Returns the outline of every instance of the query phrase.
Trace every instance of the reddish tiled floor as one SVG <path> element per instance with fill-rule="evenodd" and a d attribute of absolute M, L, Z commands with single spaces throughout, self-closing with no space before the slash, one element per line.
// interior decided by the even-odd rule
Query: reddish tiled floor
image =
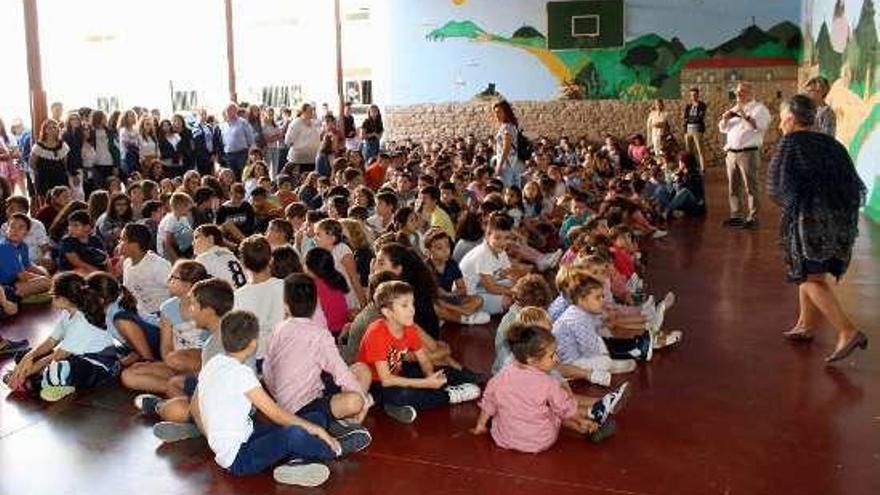
<path fill-rule="evenodd" d="M 619 435 L 598 446 L 565 433 L 553 450 L 536 456 L 507 452 L 493 446 L 489 437 L 476 438 L 467 433 L 478 412 L 473 404 L 424 413 L 413 426 L 401 426 L 376 413 L 367 420 L 375 439 L 368 451 L 332 465 L 332 481 L 314 493 L 363 494 L 666 494 L 825 494 L 855 495 L 880 493 L 880 398 L 878 358 L 880 309 L 880 228 L 864 224 L 851 271 L 838 290 L 844 305 L 875 340 L 872 347 L 836 368 L 824 368 L 822 358 L 833 346 L 833 336 L 826 332 L 811 346 L 795 346 L 782 341 L 778 333 L 792 325 L 797 305 L 792 286 L 785 285 L 776 244 L 775 212 L 768 211 L 759 232 L 728 232 L 718 226 L 725 210 L 724 186 L 715 169 L 708 193 L 713 207 L 706 221 L 678 221 L 669 237 L 649 248 L 649 281 L 657 295 L 674 288 L 680 301 L 668 316 L 668 328 L 684 329 L 687 337 L 680 348 L 662 353 L 630 377 L 636 394 L 618 417 Z M 297 489 L 275 485 L 268 475 L 236 480 L 219 472 L 206 446 L 199 440 L 161 447 L 129 404 L 130 394 L 118 389 L 102 389 L 50 407 L 0 396 L 0 493 L 151 494 L 301 493 Z M 491 361 L 492 330 L 486 327 L 447 331 L 447 336 L 465 364 L 484 372 Z M 6 336 L 34 338 L 45 334 L 53 316 L 43 309 L 2 324 Z"/>

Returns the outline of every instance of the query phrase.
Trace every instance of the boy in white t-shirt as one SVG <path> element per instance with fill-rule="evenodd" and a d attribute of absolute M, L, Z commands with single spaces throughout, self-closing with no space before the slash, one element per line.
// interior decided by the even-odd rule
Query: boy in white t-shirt
<path fill-rule="evenodd" d="M 186 258 L 192 256 L 193 244 L 193 231 L 189 216 L 193 205 L 192 200 L 188 194 L 179 192 L 171 195 L 170 204 L 172 210 L 163 217 L 158 226 L 156 244 L 159 255 L 173 262 L 180 258 Z"/>
<path fill-rule="evenodd" d="M 275 326 L 285 319 L 284 300 L 284 281 L 271 275 L 270 266 L 272 251 L 270 244 L 263 235 L 256 234 L 245 239 L 240 246 L 241 259 L 250 276 L 250 282 L 235 290 L 234 308 L 253 312 L 258 318 L 260 325 L 260 329 L 256 356 L 258 361 L 262 360 L 265 354 L 266 344 Z"/>
<path fill-rule="evenodd" d="M 514 221 L 508 215 L 501 213 L 494 213 L 489 217 L 487 233 L 484 241 L 467 253 L 461 261 L 460 266 L 469 294 L 479 295 L 483 300 L 482 310 L 492 315 L 504 313 L 511 304 L 511 289 L 514 280 L 512 264 L 506 252 L 509 242 Z"/>
<path fill-rule="evenodd" d="M 137 301 L 137 308 L 139 315 L 152 323 L 158 324 L 158 314 L 160 306 L 163 302 L 171 297 L 168 287 L 168 277 L 171 272 L 171 264 L 165 259 L 150 250 L 151 236 L 148 226 L 131 222 L 125 226 L 120 237 L 119 246 L 120 252 L 124 258 L 123 265 L 123 285 L 130 291 Z"/>
<path fill-rule="evenodd" d="M 229 249 L 224 246 L 224 238 L 220 227 L 214 224 L 204 224 L 195 229 L 193 236 L 193 248 L 196 256 L 195 260 L 205 267 L 209 275 L 226 281 L 236 288 L 241 287 L 247 283 L 245 272 L 238 259 Z"/>
<path fill-rule="evenodd" d="M 366 448 L 371 440 L 369 433 L 362 429 L 355 429 L 339 439 L 332 438 L 323 427 L 307 418 L 301 418 L 282 409 L 264 390 L 254 372 L 243 363 L 256 352 L 259 323 L 255 314 L 245 311 L 232 311 L 222 319 L 220 332 L 225 353 L 213 357 L 204 366 L 199 376 L 199 384 L 192 402 L 193 417 L 205 435 L 219 465 L 236 477 L 256 474 L 280 463 L 286 463 L 274 468 L 273 477 L 277 482 L 305 486 L 318 486 L 329 478 L 329 470 L 324 464 L 308 462 L 333 459 Z M 272 422 L 254 421 L 251 415 L 253 409 L 257 410 Z"/>

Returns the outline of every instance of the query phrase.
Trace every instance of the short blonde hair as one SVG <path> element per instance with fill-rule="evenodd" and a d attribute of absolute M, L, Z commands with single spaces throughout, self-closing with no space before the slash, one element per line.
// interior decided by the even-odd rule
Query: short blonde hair
<path fill-rule="evenodd" d="M 350 248 L 355 249 L 370 249 L 370 240 L 365 227 L 361 221 L 349 218 L 339 219 L 339 222 L 343 228 Z"/>

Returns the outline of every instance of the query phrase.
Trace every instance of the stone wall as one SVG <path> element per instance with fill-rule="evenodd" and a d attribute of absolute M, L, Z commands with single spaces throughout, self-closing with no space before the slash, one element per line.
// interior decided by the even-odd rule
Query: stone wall
<path fill-rule="evenodd" d="M 553 137 L 564 135 L 571 137 L 584 136 L 598 142 L 606 131 L 622 137 L 636 132 L 646 134 L 646 120 L 653 102 L 628 102 L 616 100 L 584 100 L 572 101 L 561 100 L 557 101 L 516 101 L 513 105 L 524 132 L 531 137 L 542 135 Z M 488 136 L 494 134 L 495 126 L 491 111 L 491 102 L 476 101 L 385 107 L 383 117 L 386 128 L 385 139 L 398 139 L 406 137 L 417 139 L 440 139 L 472 133 L 478 136 Z M 715 124 L 723 111 L 729 108 L 729 83 L 700 85 L 704 100 L 709 106 L 706 141 L 710 156 L 719 157 L 724 141 Z M 755 80 L 757 98 L 769 107 L 774 118 L 765 142 L 771 147 L 778 137 L 778 92 L 787 97 L 797 89 L 796 75 L 793 79 L 783 80 L 778 79 L 771 84 Z M 672 128 L 680 140 L 683 132 L 682 117 L 685 100 L 667 100 L 666 107 L 672 117 Z"/>

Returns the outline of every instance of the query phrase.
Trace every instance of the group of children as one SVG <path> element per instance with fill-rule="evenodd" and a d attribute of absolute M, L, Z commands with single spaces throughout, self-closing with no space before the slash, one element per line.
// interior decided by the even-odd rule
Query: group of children
<path fill-rule="evenodd" d="M 641 239 L 663 237 L 667 210 L 643 192 L 647 170 L 615 167 L 608 153 L 585 146 L 536 141 L 534 157 L 526 162 L 522 189 L 489 177 L 492 146 L 470 137 L 434 143 L 391 142 L 365 165 L 336 157 L 327 176 L 288 166 L 272 177 L 259 152 L 252 153 L 244 175 L 258 173 L 249 187 L 227 168 L 202 177 L 195 169 L 158 183 L 133 174 L 114 191 L 95 190 L 85 203 L 73 199 L 65 186 L 54 187 L 38 210 L 23 196 L 5 197 L 0 255 L 0 311 L 8 317 L 49 297 L 61 315 L 48 338 L 35 346 L 3 339 L 0 352 L 15 359 L 2 381 L 12 390 L 51 401 L 116 380 L 137 394 L 133 403 L 144 415 L 155 418 L 154 434 L 165 443 L 204 436 L 219 466 L 237 477 L 272 469 L 278 482 L 314 486 L 330 476 L 325 462 L 367 448 L 372 438 L 362 422 L 374 405 L 399 422 L 414 423 L 420 411 L 481 399 L 474 434 L 490 433 L 497 446 L 525 452 L 540 452 L 553 446 L 563 426 L 595 442 L 615 433 L 614 415 L 631 391 L 626 381 L 612 387 L 612 375 L 630 373 L 657 350 L 680 342 L 683 333 L 663 330 L 664 315 L 676 299 L 671 293 L 657 303 L 640 277 L 646 262 Z M 495 354 L 489 378 L 464 367 L 443 337 L 444 327 L 487 324 L 500 317 L 494 336 Z M 578 380 L 609 388 L 602 397 L 588 397 L 571 389 Z"/>

